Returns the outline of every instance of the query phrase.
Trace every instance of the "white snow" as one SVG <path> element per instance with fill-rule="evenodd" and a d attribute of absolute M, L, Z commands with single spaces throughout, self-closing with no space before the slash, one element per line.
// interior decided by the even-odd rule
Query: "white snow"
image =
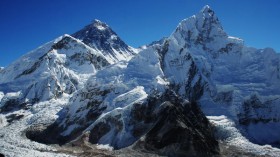
<path fill-rule="evenodd" d="M 279 65 L 279 56 L 269 49 L 261 51 L 246 47 L 241 39 L 229 36 L 224 32 L 219 22 L 210 25 L 211 29 L 209 35 L 212 39 L 204 45 L 195 45 L 195 41 L 201 31 L 208 31 L 202 26 L 205 18 L 212 18 L 212 13 L 202 12 L 188 19 L 182 21 L 177 28 L 168 39 L 169 45 L 163 61 L 164 65 L 162 69 L 157 51 L 154 47 L 147 47 L 143 49 L 134 57 L 126 61 L 124 55 L 120 56 L 116 53 L 117 58 L 125 60 L 124 61 L 116 63 L 98 72 L 88 80 L 83 89 L 79 91 L 73 102 L 70 102 L 69 111 L 70 119 L 83 118 L 87 110 L 77 114 L 76 111 L 83 108 L 89 101 L 88 99 L 82 100 L 81 94 L 90 92 L 95 89 L 107 90 L 111 91 L 103 98 L 97 95 L 92 95 L 91 99 L 103 101 L 100 105 L 107 107 L 103 114 L 85 130 L 85 132 L 93 128 L 98 122 L 102 121 L 111 116 L 120 115 L 121 119 L 125 125 L 126 114 L 129 110 L 130 105 L 140 100 L 143 101 L 150 94 L 152 90 L 164 91 L 169 84 L 172 83 L 179 85 L 179 93 L 184 97 L 185 91 L 185 85 L 190 74 L 190 69 L 196 66 L 196 72 L 192 79 L 191 86 L 195 86 L 196 82 L 201 79 L 207 83 L 205 93 L 199 101 L 204 112 L 209 116 L 216 116 L 225 115 L 228 117 L 209 117 L 215 120 L 216 126 L 221 126 L 222 132 L 230 142 L 236 145 L 241 144 L 248 145 L 252 151 L 256 149 L 253 144 L 243 137 L 235 125 L 238 120 L 237 116 L 241 109 L 242 104 L 245 98 L 253 92 L 258 92 L 265 95 L 279 97 L 279 90 L 280 86 L 276 70 Z M 122 140 L 117 145 L 126 145 L 130 141 L 122 141 L 126 139 L 132 138 L 127 130 L 123 133 L 114 136 L 114 127 L 109 132 L 100 139 L 100 143 L 107 144 L 112 142 L 112 136 Z M 187 35 L 187 31 L 191 31 L 190 41 L 186 41 Z M 224 101 L 224 97 L 228 97 L 228 102 Z M 218 20 L 215 15 L 212 20 Z M 262 57 L 264 53 L 267 57 Z M 271 66 L 271 62 L 276 63 Z M 72 130 L 72 125 L 68 129 Z M 186 47 L 187 43 L 191 46 Z"/>
<path fill-rule="evenodd" d="M 0 114 L 0 129 L 4 127 L 8 124 L 4 115 L 2 114 Z"/>
<path fill-rule="evenodd" d="M 5 94 L 5 96 L 2 92 L 2 95 L 0 92 L 0 107 L 5 104 L 5 102 L 9 101 L 11 99 L 16 99 L 20 97 L 22 93 L 20 92 L 22 91 L 17 91 L 19 92 L 10 92 Z"/>
<path fill-rule="evenodd" d="M 110 39 L 112 40 L 116 40 L 118 37 L 115 35 L 111 35 Z"/>
<path fill-rule="evenodd" d="M 96 27 L 100 30 L 105 30 L 106 28 L 101 25 L 97 25 Z"/>
<path fill-rule="evenodd" d="M 31 111 L 21 110 L 9 114 L 21 114 L 25 116 L 23 118 L 8 125 L 4 127 L 0 128 L 0 152 L 6 156 L 29 156 L 44 157 L 48 156 L 59 157 L 67 157 L 71 155 L 69 155 L 58 153 L 56 148 L 52 146 L 49 146 L 32 141 L 26 138 L 23 134 L 26 129 L 32 124 L 48 124 L 54 121 L 57 117 L 56 113 L 68 102 L 68 96 L 58 100 L 51 100 L 46 102 L 42 102 L 34 106 Z M 0 114 L 1 120 L 5 115 Z"/>
<path fill-rule="evenodd" d="M 104 145 L 100 144 L 97 144 L 96 148 L 97 146 L 97 149 L 103 150 L 107 150 L 111 151 L 114 150 L 113 147 L 109 146 L 109 144 Z"/>
<path fill-rule="evenodd" d="M 104 66 L 101 60 L 109 64 L 104 55 L 99 51 L 93 49 L 76 39 L 68 35 L 63 36 L 58 38 L 25 55 L 6 68 L 0 78 L 0 90 L 3 90 L 4 92 L 19 91 L 21 90 L 25 98 L 31 99 L 38 98 L 43 101 L 56 97 L 57 92 L 65 93 L 69 94 L 82 87 L 84 82 L 92 75 L 94 74 Z M 54 49 L 51 47 L 59 42 L 66 42 L 62 48 Z M 95 61 L 91 64 L 91 57 L 99 57 L 99 61 Z"/>
<path fill-rule="evenodd" d="M 127 105 L 138 102 L 139 101 L 144 100 L 148 96 L 144 89 L 145 88 L 141 86 L 137 86 L 137 87 L 128 92 L 125 93 L 118 96 L 114 99 L 113 98 L 112 104 L 113 108 L 124 107 L 124 105 Z"/>
<path fill-rule="evenodd" d="M 19 90 L 18 92 L 14 92 L 8 93 L 4 96 L 11 98 L 15 98 L 20 96 L 21 92 Z"/>
<path fill-rule="evenodd" d="M 4 97 L 4 93 L 0 91 L 0 103 L 2 99 Z"/>
<path fill-rule="evenodd" d="M 256 144 L 254 144 L 249 141 L 244 137 L 242 135 L 236 127 L 234 122 L 227 117 L 223 115 L 219 116 L 207 116 L 207 117 L 213 125 L 214 124 L 216 132 L 216 136 L 217 136 L 219 140 L 222 140 L 228 144 L 236 147 L 243 151 L 244 153 L 247 152 L 255 154 L 257 156 L 263 155 L 264 156 L 268 155 L 271 156 L 280 156 L 280 149 L 275 148 L 268 145 L 261 146 Z M 261 132 L 261 130 L 255 130 L 255 132 Z"/>
<path fill-rule="evenodd" d="M 210 11 L 209 13 L 209 7 L 205 7 L 201 12 L 189 18 L 182 21 L 168 39 L 168 50 L 165 55 L 164 68 L 164 76 L 172 83 L 179 85 L 179 93 L 184 96 L 186 82 L 188 82 L 189 72 L 192 66 L 192 60 L 197 69 L 195 76 L 191 79 L 193 87 L 200 76 L 207 84 L 204 90 L 204 94 L 199 101 L 202 109 L 205 114 L 209 116 L 217 116 L 226 115 L 230 121 L 238 124 L 239 119 L 238 115 L 243 112 L 243 102 L 251 95 L 257 93 L 264 105 L 260 108 L 254 109 L 251 112 L 260 118 L 271 119 L 276 119 L 278 122 L 261 123 L 255 124 L 250 124 L 243 133 L 246 134 L 246 138 L 252 138 L 261 143 L 275 142 L 280 140 L 279 134 L 277 130 L 279 130 L 279 122 L 280 117 L 279 113 L 280 85 L 280 74 L 279 70 L 280 64 L 280 54 L 278 54 L 272 49 L 268 48 L 260 50 L 252 48 L 246 47 L 243 40 L 239 38 L 228 36 L 224 31 L 216 16 Z M 196 41 L 200 38 L 205 38 L 202 44 Z M 232 127 L 237 131 L 242 127 L 237 125 Z M 183 59 L 188 55 L 190 55 L 186 60 Z M 255 130 L 263 131 L 257 133 Z M 203 32 L 208 32 L 209 34 L 205 33 L 201 34 Z M 212 21 L 212 23 L 207 22 Z"/>
<path fill-rule="evenodd" d="M 89 110 L 86 107 L 89 101 L 102 101 L 99 106 L 106 106 L 106 108 L 101 116 L 90 125 L 84 132 L 85 133 L 93 128 L 98 123 L 103 121 L 108 117 L 120 115 L 124 126 L 122 131 L 112 139 L 115 128 L 112 126 L 111 130 L 99 140 L 99 144 L 108 144 L 112 143 L 114 139 L 118 139 L 115 144 L 121 147 L 123 146 L 127 146 L 133 142 L 135 142 L 135 138 L 132 135 L 129 128 L 128 123 L 131 106 L 138 103 L 140 104 L 145 101 L 147 97 L 153 90 L 164 91 L 169 82 L 163 79 L 163 72 L 160 66 L 158 55 L 154 49 L 147 49 L 142 51 L 128 62 L 125 61 L 119 62 L 104 69 L 99 71 L 88 80 L 84 88 L 78 91 L 73 97 L 73 101 L 69 103 L 67 116 L 69 116 L 69 121 L 76 121 L 85 118 L 85 116 Z M 109 91 L 109 93 L 104 96 L 96 95 L 94 91 Z M 67 128 L 63 134 L 67 134 L 76 126 L 67 126 Z"/>

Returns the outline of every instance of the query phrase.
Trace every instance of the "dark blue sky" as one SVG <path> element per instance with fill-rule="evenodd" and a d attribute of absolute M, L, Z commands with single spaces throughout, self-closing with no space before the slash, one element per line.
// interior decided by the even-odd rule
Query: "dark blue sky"
<path fill-rule="evenodd" d="M 208 4 L 215 11 L 221 22 L 224 28 L 229 35 L 239 37 L 245 40 L 246 45 L 259 48 L 270 47 L 274 48 L 278 53 L 280 50 L 280 0 L 183 0 L 0 0 L 0 66 L 6 66 L 24 54 L 53 39 L 61 35 L 73 33 L 89 23 L 94 19 L 98 19 L 110 25 L 115 32 L 128 44 L 132 46 L 137 47 L 150 42 L 170 35 L 180 21 L 198 12 L 204 5 Z"/>

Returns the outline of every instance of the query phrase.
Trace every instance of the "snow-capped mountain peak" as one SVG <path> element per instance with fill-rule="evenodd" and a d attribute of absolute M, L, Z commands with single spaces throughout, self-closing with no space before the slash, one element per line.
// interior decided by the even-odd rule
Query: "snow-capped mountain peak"
<path fill-rule="evenodd" d="M 198 13 L 197 14 L 183 20 L 179 25 L 176 30 L 177 31 L 181 30 L 180 31 L 180 33 L 185 32 L 187 32 L 188 34 L 190 34 L 191 33 L 196 36 L 201 35 L 207 36 L 209 37 L 211 35 L 219 35 L 226 36 L 226 34 L 223 30 L 223 28 L 218 18 L 213 10 L 207 5 Z M 188 32 L 188 31 L 192 31 L 189 33 Z"/>
<path fill-rule="evenodd" d="M 195 15 L 199 21 L 203 21 L 202 25 L 199 27 L 205 28 L 209 27 L 210 24 L 212 27 L 216 27 L 222 30 L 223 30 L 223 28 L 220 22 L 219 21 L 219 20 L 215 13 L 210 7 L 211 6 L 206 5 L 200 12 Z"/>
<path fill-rule="evenodd" d="M 110 29 L 109 28 L 109 26 L 105 23 L 104 23 L 97 19 L 94 19 L 91 24 L 92 27 L 95 27 L 99 29 L 100 30 Z"/>
<path fill-rule="evenodd" d="M 194 15 L 181 21 L 175 30 L 169 38 L 171 42 L 177 45 L 183 49 L 198 48 L 204 51 L 198 50 L 196 51 L 206 53 L 215 58 L 222 53 L 227 53 L 232 50 L 235 52 L 239 51 L 240 47 L 244 45 L 242 40 L 238 38 L 229 36 L 227 34 L 224 30 L 218 18 L 213 10 L 207 5 L 201 11 Z"/>
<path fill-rule="evenodd" d="M 116 63 L 117 61 L 124 60 L 129 60 L 135 53 L 136 55 L 136 50 L 128 45 L 120 39 L 118 35 L 106 24 L 100 21 L 95 19 L 92 23 L 84 27 L 84 28 L 77 32 L 71 35 L 74 37 L 81 40 L 82 42 L 95 49 L 101 51 L 106 58 L 112 63 Z"/>
<path fill-rule="evenodd" d="M 209 14 L 211 16 L 215 15 L 214 14 L 214 12 L 209 5 L 205 5 L 200 11 L 200 13 Z"/>
<path fill-rule="evenodd" d="M 210 25 L 217 24 L 214 26 L 220 27 L 222 30 L 222 27 L 220 23 L 218 18 L 213 10 L 207 5 L 201 10 L 201 11 L 194 15 L 188 18 L 184 19 L 181 23 L 187 24 L 188 22 L 188 25 L 192 25 L 193 24 L 199 29 L 205 28 L 206 26 L 210 24 Z"/>

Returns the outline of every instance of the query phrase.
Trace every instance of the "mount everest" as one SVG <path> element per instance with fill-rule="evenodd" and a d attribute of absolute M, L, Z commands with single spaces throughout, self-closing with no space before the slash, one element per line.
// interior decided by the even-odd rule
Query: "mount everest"
<path fill-rule="evenodd" d="M 0 114 L 0 153 L 9 156 L 88 156 L 98 152 L 99 155 L 126 156 L 232 156 L 239 154 L 250 156 L 280 156 L 280 133 L 280 113 L 280 55 L 270 48 L 258 49 L 247 47 L 242 39 L 230 36 L 225 32 L 215 13 L 209 6 L 205 6 L 200 12 L 180 22 L 178 26 L 170 36 L 161 40 L 137 49 L 125 44 L 108 25 L 96 19 L 81 30 L 71 35 L 64 35 L 30 52 L 8 66 L 0 69 Z"/>

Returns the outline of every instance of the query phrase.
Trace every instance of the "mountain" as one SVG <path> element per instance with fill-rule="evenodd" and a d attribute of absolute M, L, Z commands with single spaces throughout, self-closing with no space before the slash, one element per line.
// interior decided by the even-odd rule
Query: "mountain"
<path fill-rule="evenodd" d="M 159 52 L 163 61 L 162 68 L 165 75 L 179 95 L 183 96 L 189 100 L 198 101 L 204 113 L 210 116 L 225 115 L 235 122 L 240 130 L 250 141 L 260 144 L 267 144 L 278 145 L 280 139 L 277 132 L 279 129 L 279 107 L 278 103 L 280 96 L 279 85 L 279 68 L 280 54 L 269 48 L 259 50 L 257 49 L 246 47 L 241 39 L 229 36 L 224 31 L 214 11 L 207 5 L 196 15 L 182 21 L 162 47 Z M 265 129 L 267 132 L 255 133 L 256 128 L 258 130 Z"/>
<path fill-rule="evenodd" d="M 44 45 L 43 45 L 20 58 L 5 69 L 1 69 L 0 86 L 0 91 L 7 93 L 21 91 L 18 96 L 11 99 L 6 96 L 2 105 L 2 111 L 6 110 L 10 110 L 10 101 L 16 101 L 20 109 L 30 103 L 32 104 L 38 102 L 60 97 L 63 94 L 71 94 L 76 90 L 81 88 L 90 75 L 92 75 L 102 68 L 118 61 L 131 59 L 133 55 L 136 55 L 137 50 L 125 44 L 109 26 L 97 20 L 96 19 L 93 23 L 72 35 L 82 39 L 84 42 L 69 35 L 62 36 Z"/>
<path fill-rule="evenodd" d="M 21 58 L 3 70 L 0 76 L 0 97 L 1 101 L 0 128 L 0 146 L 4 148 L 8 155 L 15 155 L 10 147 L 16 147 L 19 153 L 26 156 L 33 154 L 40 156 L 63 156 L 67 154 L 77 156 L 103 155 L 120 156 L 124 155 L 131 156 L 242 156 L 279 156 L 280 128 L 279 102 L 280 98 L 279 84 L 280 78 L 280 55 L 270 48 L 258 49 L 247 47 L 242 39 L 230 36 L 225 32 L 216 14 L 209 6 L 205 6 L 200 12 L 180 22 L 170 36 L 159 41 L 144 46 L 137 50 L 126 45 L 106 24 L 97 20 L 71 36 L 67 35 L 45 45 Z M 49 83 L 51 88 L 45 88 L 46 80 L 59 80 L 53 84 Z M 36 97 L 36 101 L 28 102 Z M 61 147 L 49 144 L 59 144 Z"/>
<path fill-rule="evenodd" d="M 64 35 L 44 45 L 22 57 L 3 70 L 0 80 L 1 83 L 0 90 L 6 93 L 22 91 L 17 95 L 19 96 L 10 100 L 7 96 L 3 98 L 1 111 L 8 111 L 11 109 L 15 109 L 15 106 L 10 106 L 15 100 L 21 109 L 22 108 L 29 104 L 34 104 L 34 103 L 60 97 L 64 94 L 71 94 L 82 86 L 83 82 L 92 74 L 104 67 L 110 64 L 103 55 L 103 54 L 98 51 L 92 49 L 76 39 L 68 35 Z"/>
<path fill-rule="evenodd" d="M 72 36 L 76 38 L 81 40 L 84 43 L 94 49 L 101 51 L 106 58 L 112 63 L 118 62 L 118 61 L 130 59 L 136 52 L 134 48 L 131 47 L 124 43 L 112 29 L 106 24 L 98 20 L 94 20 L 91 24 L 86 26 L 81 30 L 71 35 Z"/>
<path fill-rule="evenodd" d="M 128 62 L 121 62 L 100 71 L 88 80 L 84 88 L 76 93 L 69 102 L 69 105 L 60 111 L 59 115 L 61 115 L 53 125 L 46 126 L 36 125 L 27 131 L 27 137 L 35 141 L 52 144 L 53 143 L 65 144 L 75 139 L 86 138 L 91 143 L 108 144 L 116 149 L 124 148 L 131 145 L 141 138 L 145 139 L 147 134 L 158 134 L 158 138 L 162 138 L 170 135 L 161 144 L 148 140 L 146 144 L 154 147 L 164 155 L 170 154 L 175 155 L 179 152 L 183 154 L 199 154 L 200 156 L 216 154 L 218 151 L 217 142 L 214 138 L 209 122 L 198 108 L 196 104 L 185 102 L 177 94 L 172 91 L 167 91 L 168 83 L 162 78 L 164 75 L 161 70 L 158 55 L 155 51 L 146 50 L 141 52 Z M 170 117 L 165 120 L 170 120 L 170 125 L 177 121 L 179 122 L 172 127 L 168 125 L 165 127 L 164 119 L 160 120 L 159 117 L 166 118 L 164 115 L 170 112 Z M 172 137 L 173 131 L 181 134 L 186 140 L 173 140 L 169 142 Z M 167 129 L 163 132 L 160 132 L 160 128 Z M 177 114 L 183 115 L 180 118 L 175 116 Z M 202 150 L 199 149 L 200 146 L 206 149 Z M 156 132 L 149 132 L 154 129 Z M 187 142 L 187 139 L 192 140 Z"/>

